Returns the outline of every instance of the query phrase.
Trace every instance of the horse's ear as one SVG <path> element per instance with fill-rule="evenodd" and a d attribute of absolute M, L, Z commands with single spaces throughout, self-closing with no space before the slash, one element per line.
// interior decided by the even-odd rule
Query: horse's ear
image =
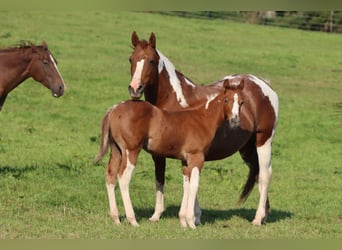
<path fill-rule="evenodd" d="M 35 52 L 33 53 L 37 52 L 37 48 L 33 43 L 29 41 L 30 42 L 28 42 L 32 50 L 32 52 Z"/>
<path fill-rule="evenodd" d="M 42 46 L 46 51 L 48 48 L 48 46 L 45 40 L 43 40 L 42 42 Z"/>
<path fill-rule="evenodd" d="M 149 39 L 149 42 L 151 46 L 151 47 L 155 49 L 156 47 L 156 38 L 154 33 L 152 31 Z"/>
<path fill-rule="evenodd" d="M 223 86 L 225 90 L 225 91 L 230 88 L 230 84 L 229 79 L 225 79 L 223 85 Z"/>
<path fill-rule="evenodd" d="M 242 79 L 237 87 L 237 88 L 242 90 L 244 87 L 244 78 L 242 78 Z"/>
<path fill-rule="evenodd" d="M 137 31 L 133 31 L 132 35 L 131 36 L 132 45 L 135 47 L 136 47 L 139 41 L 139 38 L 136 32 Z"/>

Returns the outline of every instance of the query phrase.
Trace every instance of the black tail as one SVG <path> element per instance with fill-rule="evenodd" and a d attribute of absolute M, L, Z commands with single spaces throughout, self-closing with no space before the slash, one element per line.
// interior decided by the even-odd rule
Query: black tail
<path fill-rule="evenodd" d="M 240 197 L 238 203 L 239 204 L 243 203 L 248 197 L 254 186 L 257 180 L 259 172 L 259 166 L 257 163 L 256 165 L 250 166 L 249 167 L 249 173 L 248 178 L 240 195 Z"/>
<path fill-rule="evenodd" d="M 259 165 L 255 142 L 255 137 L 254 137 L 240 150 L 240 154 L 243 159 L 248 166 L 249 168 L 249 172 L 248 177 L 241 194 L 238 203 L 239 204 L 243 203 L 248 197 L 258 179 L 259 171 Z"/>

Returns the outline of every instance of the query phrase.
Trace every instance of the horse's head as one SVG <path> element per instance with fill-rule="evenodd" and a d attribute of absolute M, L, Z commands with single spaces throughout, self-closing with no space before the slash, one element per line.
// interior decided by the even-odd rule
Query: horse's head
<path fill-rule="evenodd" d="M 131 66 L 131 81 L 129 85 L 129 93 L 133 99 L 137 99 L 141 98 L 145 88 L 157 82 L 158 76 L 158 70 L 159 56 L 156 50 L 156 38 L 153 32 L 151 34 L 148 42 L 144 40 L 140 40 L 136 32 L 134 31 L 131 38 L 134 50 L 132 54 L 129 59 Z"/>
<path fill-rule="evenodd" d="M 58 97 L 62 96 L 66 88 L 62 77 L 57 67 L 57 62 L 48 48 L 46 42 L 42 42 L 42 45 L 36 46 L 31 43 L 32 57 L 31 63 L 29 69 L 29 73 L 33 79 L 41 83 L 46 87 L 50 89 L 54 97 Z"/>
<path fill-rule="evenodd" d="M 224 111 L 228 121 L 231 127 L 238 127 L 240 124 L 240 109 L 242 105 L 244 100 L 243 99 L 242 91 L 244 87 L 244 82 L 243 78 L 240 82 L 230 82 L 228 78 L 224 82 L 223 86 L 225 90 L 224 91 L 225 98 L 224 101 L 225 110 Z"/>

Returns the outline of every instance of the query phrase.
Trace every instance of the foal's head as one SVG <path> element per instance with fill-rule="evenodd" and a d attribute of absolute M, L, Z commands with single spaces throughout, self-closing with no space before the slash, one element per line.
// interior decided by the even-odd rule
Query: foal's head
<path fill-rule="evenodd" d="M 150 37 L 148 42 L 144 40 L 140 40 L 136 32 L 134 31 L 131 38 L 134 50 L 132 54 L 129 59 L 131 66 L 131 74 L 132 78 L 129 87 L 129 93 L 133 99 L 139 99 L 145 91 L 143 89 L 156 82 L 158 78 L 158 70 L 159 56 L 156 50 L 156 39 L 154 33 L 151 33 Z"/>
<path fill-rule="evenodd" d="M 42 45 L 36 46 L 30 43 L 30 47 L 32 51 L 32 57 L 29 69 L 29 73 L 32 78 L 37 81 L 42 83 L 43 85 L 51 90 L 53 96 L 56 97 L 62 96 L 66 87 L 65 86 L 63 79 L 57 67 L 57 62 L 49 50 L 46 42 L 42 42 Z"/>
<path fill-rule="evenodd" d="M 234 82 L 230 82 L 229 79 L 226 79 L 223 84 L 223 86 L 225 89 L 225 100 L 224 98 L 225 106 L 225 113 L 227 117 L 228 122 L 229 120 L 230 127 L 238 127 L 240 124 L 240 109 L 243 103 L 243 98 L 242 91 L 244 87 L 244 82 L 243 78 L 239 83 Z"/>

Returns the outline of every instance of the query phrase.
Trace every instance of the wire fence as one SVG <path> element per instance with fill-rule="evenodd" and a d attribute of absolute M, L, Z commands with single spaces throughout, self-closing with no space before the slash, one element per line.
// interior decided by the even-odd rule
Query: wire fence
<path fill-rule="evenodd" d="M 342 33 L 342 11 L 199 11 L 195 12 L 181 11 L 164 11 L 159 13 L 169 15 L 178 16 L 186 18 L 215 19 L 222 19 L 254 24 L 275 26 L 287 28 L 292 28 L 315 31 L 335 33 Z"/>

